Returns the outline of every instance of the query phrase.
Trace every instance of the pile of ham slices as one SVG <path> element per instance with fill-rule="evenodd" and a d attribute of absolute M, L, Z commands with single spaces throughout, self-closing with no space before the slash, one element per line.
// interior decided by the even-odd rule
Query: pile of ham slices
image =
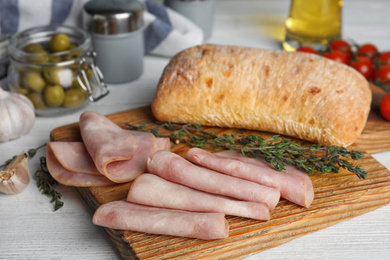
<path fill-rule="evenodd" d="M 100 206 L 93 215 L 93 224 L 116 229 L 203 239 L 221 239 L 229 236 L 229 225 L 224 215 L 231 215 L 265 221 L 270 219 L 270 213 L 282 197 L 301 206 L 309 207 L 314 197 L 314 190 L 310 177 L 293 167 L 287 166 L 284 172 L 277 171 L 264 162 L 254 159 L 243 157 L 239 152 L 229 151 L 213 153 L 197 148 L 190 149 L 184 158 L 170 151 L 170 141 L 166 138 L 157 138 L 149 133 L 125 130 L 121 128 L 104 116 L 95 112 L 87 111 L 80 116 L 80 129 L 83 142 L 49 142 L 47 146 L 47 166 L 53 177 L 61 184 L 80 187 L 101 186 L 133 181 L 126 200 L 109 202 Z"/>

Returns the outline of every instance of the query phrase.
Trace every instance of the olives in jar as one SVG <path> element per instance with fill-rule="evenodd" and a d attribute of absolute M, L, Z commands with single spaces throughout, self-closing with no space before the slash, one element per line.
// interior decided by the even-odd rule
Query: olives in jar
<path fill-rule="evenodd" d="M 51 107 L 56 107 L 61 106 L 64 100 L 65 95 L 64 91 L 62 87 L 58 85 L 56 85 L 50 86 L 52 85 L 48 86 L 44 89 L 44 99 L 46 104 Z"/>
<path fill-rule="evenodd" d="M 94 53 L 92 53 L 92 47 L 90 35 L 81 29 L 73 27 L 58 25 L 48 25 L 50 26 L 35 27 L 24 31 L 12 36 L 9 42 L 9 55 L 11 59 L 11 64 L 8 77 L 8 83 L 11 90 L 22 94 L 28 97 L 34 104 L 36 115 L 41 116 L 53 116 L 62 114 L 72 112 L 87 104 L 91 101 L 97 100 L 94 96 L 97 92 L 107 88 L 102 79 L 97 73 L 95 78 L 90 74 L 94 73 Z M 100 88 L 94 88 L 97 84 Z M 107 95 L 107 91 L 102 96 Z"/>
<path fill-rule="evenodd" d="M 66 89 L 63 105 L 65 107 L 76 107 L 82 105 L 85 100 L 87 92 L 81 89 L 77 88 L 71 88 L 67 90 Z"/>
<path fill-rule="evenodd" d="M 51 37 L 49 44 L 49 48 L 51 52 L 55 53 L 56 52 L 61 52 L 67 50 L 68 50 L 71 44 L 69 38 L 66 34 L 62 33 L 58 33 L 60 34 L 55 34 L 55 35 Z"/>
<path fill-rule="evenodd" d="M 24 75 L 22 77 L 22 81 L 24 86 L 29 89 L 36 92 L 40 92 L 45 88 L 46 84 L 45 80 L 43 78 L 40 73 L 32 71 L 31 71 L 24 73 Z"/>

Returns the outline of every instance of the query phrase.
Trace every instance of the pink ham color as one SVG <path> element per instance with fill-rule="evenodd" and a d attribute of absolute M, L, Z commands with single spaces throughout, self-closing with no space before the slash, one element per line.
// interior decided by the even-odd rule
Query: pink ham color
<path fill-rule="evenodd" d="M 114 183 L 98 172 L 96 168 L 90 163 L 91 159 L 88 154 L 84 152 L 82 143 L 53 143 L 49 142 L 47 146 L 46 157 L 46 161 L 48 169 L 53 178 L 60 183 L 65 185 L 79 187 L 106 186 L 115 184 Z M 74 154 L 70 157 L 62 156 L 64 151 L 65 152 L 72 148 L 80 153 Z M 75 169 L 72 165 L 77 165 L 80 170 Z M 62 155 L 56 158 L 56 154 Z M 69 165 L 73 167 L 68 167 Z M 74 164 L 71 162 L 74 161 Z"/>
<path fill-rule="evenodd" d="M 153 154 L 154 154 L 157 149 L 156 139 L 153 134 L 133 131 L 130 133 L 132 133 L 135 138 L 136 148 L 133 156 L 129 159 L 124 159 L 113 157 L 103 162 L 102 168 L 103 174 L 113 181 L 119 183 L 127 182 L 135 179 L 138 175 L 143 173 L 146 171 L 147 163 L 147 158 Z"/>
<path fill-rule="evenodd" d="M 148 162 L 147 167 L 148 172 L 159 176 L 167 180 L 206 192 L 230 197 L 241 200 L 264 203 L 268 206 L 270 210 L 274 209 L 280 198 L 280 194 L 279 190 L 249 181 L 227 175 L 192 164 L 187 160 L 176 154 L 168 151 L 157 151 Z"/>
<path fill-rule="evenodd" d="M 301 206 L 308 207 L 311 205 L 314 197 L 314 191 L 312 183 L 309 177 L 304 173 L 290 166 L 286 167 L 287 170 L 282 172 L 277 171 L 266 163 L 255 159 L 243 157 L 240 153 L 232 151 L 226 151 L 214 154 L 198 148 L 191 148 L 185 157 L 192 162 L 228 175 L 237 177 L 271 187 L 279 189 L 282 197 Z"/>
<path fill-rule="evenodd" d="M 130 188 L 127 198 L 129 202 L 145 205 L 166 208 L 176 209 L 199 212 L 218 212 L 230 215 L 245 217 L 260 220 L 270 220 L 270 213 L 268 207 L 263 203 L 259 203 L 235 200 L 220 196 L 200 191 L 175 183 L 166 180 L 158 176 L 151 174 L 142 174 L 135 179 Z"/>
<path fill-rule="evenodd" d="M 159 149 L 158 145 L 163 147 L 164 149 L 168 149 L 167 139 L 162 139 L 157 142 L 153 134 L 149 133 L 124 130 L 103 115 L 95 112 L 87 111 L 80 116 L 80 128 L 82 139 L 98 170 L 109 179 L 114 182 L 119 183 L 129 182 L 146 170 L 147 158 L 153 154 Z"/>
<path fill-rule="evenodd" d="M 156 141 L 157 151 L 163 150 L 168 151 L 170 151 L 171 146 L 170 139 L 168 138 L 164 138 L 158 137 L 160 138 L 156 138 Z"/>
<path fill-rule="evenodd" d="M 83 142 L 47 142 L 47 147 L 53 154 L 60 164 L 66 169 L 70 171 L 77 172 L 81 172 L 87 174 L 91 174 L 100 175 L 100 172 L 98 171 Z"/>
<path fill-rule="evenodd" d="M 229 237 L 229 226 L 225 218 L 223 213 L 208 213 L 190 212 L 178 210 L 157 208 L 139 205 L 124 201 L 114 201 L 102 205 L 97 209 L 93 217 L 93 223 L 97 225 L 115 229 L 150 233 L 202 239 L 205 240 L 222 239 Z"/>

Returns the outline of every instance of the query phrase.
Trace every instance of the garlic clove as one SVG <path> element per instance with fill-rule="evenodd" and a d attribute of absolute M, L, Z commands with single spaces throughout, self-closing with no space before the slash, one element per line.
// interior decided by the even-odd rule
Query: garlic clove
<path fill-rule="evenodd" d="M 0 192 L 8 194 L 12 194 L 21 192 L 29 183 L 30 179 L 29 171 L 27 162 L 28 156 L 23 152 L 12 160 L 10 164 L 7 165 L 5 169 L 0 172 Z"/>
<path fill-rule="evenodd" d="M 26 97 L 18 93 L 13 93 L 3 90 L 0 86 L 0 142 L 3 142 L 17 138 L 28 133 L 33 126 L 35 121 L 35 112 L 34 107 L 31 101 Z"/>

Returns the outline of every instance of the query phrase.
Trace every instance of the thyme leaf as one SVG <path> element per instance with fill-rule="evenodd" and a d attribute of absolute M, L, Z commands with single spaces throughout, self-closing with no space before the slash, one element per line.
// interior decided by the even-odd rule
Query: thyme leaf
<path fill-rule="evenodd" d="M 46 162 L 46 158 L 41 156 L 40 161 L 40 169 L 39 169 L 35 172 L 34 177 L 37 181 L 37 185 L 42 194 L 46 195 L 50 197 L 51 197 L 51 203 L 54 203 L 54 211 L 56 211 L 61 208 L 64 204 L 64 203 L 65 202 L 61 201 L 62 195 L 54 189 L 54 186 L 58 184 L 58 182 L 52 177 L 47 168 Z"/>
<path fill-rule="evenodd" d="M 210 131 L 202 130 L 200 126 L 195 124 L 175 124 L 163 122 L 157 122 L 157 125 L 150 130 L 147 129 L 145 123 L 138 125 L 126 124 L 130 129 L 140 131 L 149 132 L 153 134 L 157 137 L 169 137 L 175 144 L 186 143 L 192 146 L 202 148 L 220 148 L 240 151 L 245 156 L 253 158 L 262 158 L 273 166 L 276 170 L 280 171 L 285 170 L 285 165 L 292 165 L 311 175 L 315 170 L 324 173 L 334 172 L 337 173 L 341 167 L 353 173 L 360 179 L 365 179 L 368 172 L 359 165 L 355 165 L 347 159 L 358 160 L 364 158 L 364 154 L 359 151 L 348 151 L 346 148 L 337 146 L 323 146 L 320 144 L 313 144 L 308 147 L 303 147 L 296 143 L 277 135 L 272 136 L 266 139 L 258 135 L 254 134 L 244 135 L 235 133 L 231 134 L 217 134 Z"/>

